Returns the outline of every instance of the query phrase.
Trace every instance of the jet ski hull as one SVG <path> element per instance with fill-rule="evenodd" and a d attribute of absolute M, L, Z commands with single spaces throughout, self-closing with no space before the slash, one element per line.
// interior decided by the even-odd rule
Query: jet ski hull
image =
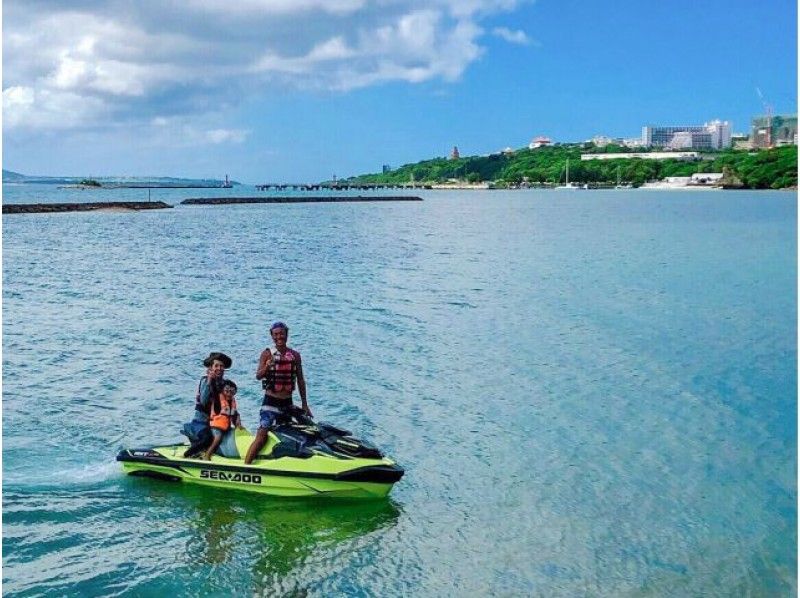
<path fill-rule="evenodd" d="M 324 496 L 347 498 L 384 498 L 405 472 L 390 459 L 345 458 L 316 454 L 302 458 L 291 457 L 269 458 L 261 457 L 248 466 L 240 459 L 229 459 L 215 454 L 210 461 L 182 457 L 187 445 L 181 444 L 145 449 L 124 449 L 116 456 L 124 471 L 130 475 L 193 483 L 217 488 L 242 490 L 276 496 L 295 497 Z"/>

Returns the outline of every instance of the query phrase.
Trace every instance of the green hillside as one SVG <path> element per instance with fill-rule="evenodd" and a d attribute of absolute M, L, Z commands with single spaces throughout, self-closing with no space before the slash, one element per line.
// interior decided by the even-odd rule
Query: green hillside
<path fill-rule="evenodd" d="M 347 182 L 397 184 L 413 182 L 442 183 L 452 179 L 469 183 L 490 182 L 499 187 L 514 186 L 522 183 L 552 185 L 565 181 L 565 162 L 569 159 L 570 181 L 579 184 L 612 185 L 619 181 L 639 186 L 646 182 L 659 180 L 672 176 L 688 176 L 700 172 L 726 172 L 726 179 L 747 188 L 761 189 L 797 187 L 797 146 L 788 146 L 766 150 L 730 150 L 701 154 L 701 160 L 689 161 L 674 159 L 661 160 L 639 159 L 581 160 L 581 153 L 623 153 L 633 151 L 614 145 L 600 149 L 588 144 L 560 145 L 532 150 L 525 148 L 514 152 L 452 159 L 438 158 L 405 165 L 388 173 L 368 174 L 350 178 Z"/>

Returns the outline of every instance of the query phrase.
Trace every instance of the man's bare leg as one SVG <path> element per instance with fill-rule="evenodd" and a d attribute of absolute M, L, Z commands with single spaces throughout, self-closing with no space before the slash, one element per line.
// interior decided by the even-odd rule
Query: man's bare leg
<path fill-rule="evenodd" d="M 245 459 L 245 464 L 250 464 L 255 458 L 266 443 L 268 438 L 268 430 L 263 428 L 259 428 L 253 441 L 248 449 Z"/>

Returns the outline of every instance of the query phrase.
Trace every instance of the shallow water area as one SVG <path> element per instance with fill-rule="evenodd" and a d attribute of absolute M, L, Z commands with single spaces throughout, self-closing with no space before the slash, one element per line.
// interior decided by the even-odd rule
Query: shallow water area
<path fill-rule="evenodd" d="M 529 191 L 414 191 L 424 202 L 388 204 L 304 204 L 180 206 L 183 198 L 205 196 L 209 189 L 152 190 L 151 198 L 177 207 L 158 211 L 8 215 L 3 217 L 3 585 L 5 595 L 428 595 L 791 595 L 796 593 L 797 195 L 789 192 Z M 407 469 L 387 501 L 288 501 L 123 476 L 114 456 L 120 448 L 179 441 L 179 426 L 190 418 L 202 358 L 214 349 L 231 354 L 245 426 L 255 429 L 261 391 L 253 375 L 271 320 L 289 323 L 291 345 L 302 353 L 314 414 L 371 441 Z M 147 190 L 90 191 L 4 185 L 5 202 L 140 201 Z M 242 188 L 213 192 L 243 196 Z"/>

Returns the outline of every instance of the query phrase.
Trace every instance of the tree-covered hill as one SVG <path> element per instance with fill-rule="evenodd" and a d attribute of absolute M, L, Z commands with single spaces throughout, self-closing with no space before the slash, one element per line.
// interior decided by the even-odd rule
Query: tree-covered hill
<path fill-rule="evenodd" d="M 490 182 L 500 187 L 518 185 L 524 182 L 531 184 L 557 184 L 565 180 L 565 165 L 569 158 L 570 181 L 576 183 L 602 184 L 629 183 L 638 186 L 646 182 L 659 180 L 672 176 L 687 176 L 701 172 L 726 172 L 726 180 L 740 184 L 746 188 L 785 188 L 797 186 L 797 146 L 788 146 L 766 150 L 730 150 L 701 154 L 701 160 L 689 161 L 676 159 L 658 160 L 636 158 L 581 161 L 581 153 L 624 153 L 631 150 L 612 145 L 601 149 L 581 144 L 577 145 L 560 145 L 535 149 L 521 149 L 513 152 L 453 159 L 439 158 L 406 165 L 390 172 L 353 177 L 347 182 L 397 184 L 414 182 L 443 183 L 453 179 L 469 183 Z"/>

